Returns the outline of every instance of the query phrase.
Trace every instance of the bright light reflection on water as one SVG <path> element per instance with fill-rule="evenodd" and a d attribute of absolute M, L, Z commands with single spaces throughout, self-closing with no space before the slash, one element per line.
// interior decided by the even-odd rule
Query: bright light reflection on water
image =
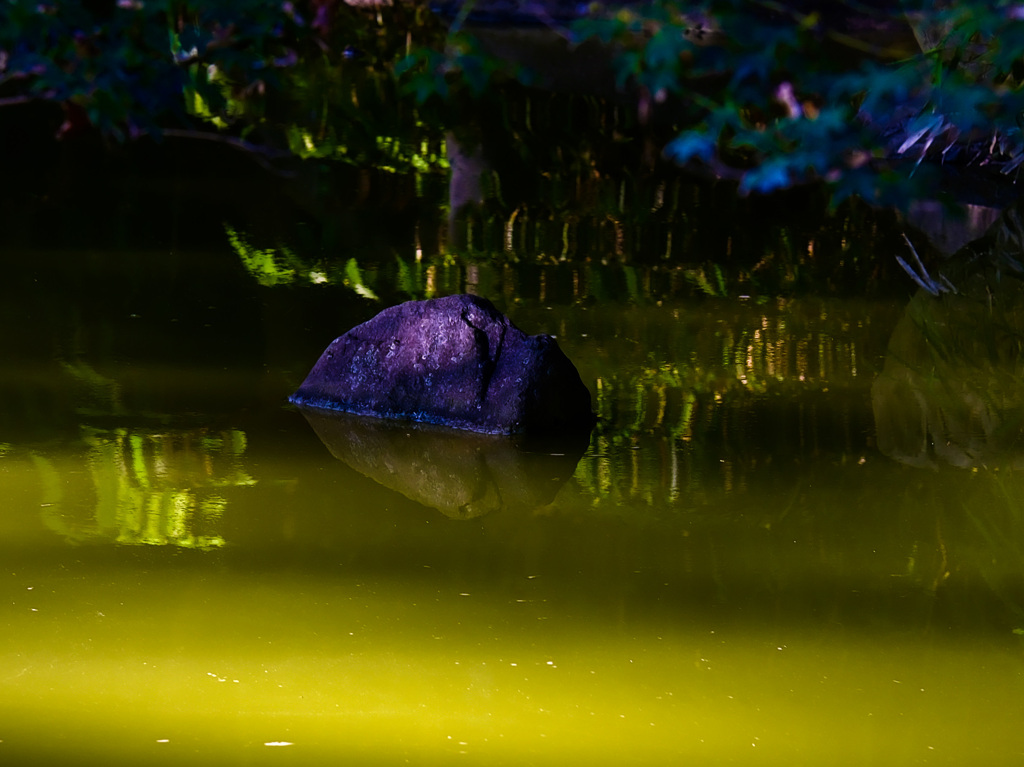
<path fill-rule="evenodd" d="M 107 763 L 247 763 L 284 758 L 273 750 L 288 748 L 288 763 L 405 763 L 555 764 L 569 759 L 598 764 L 653 764 L 692 759 L 700 763 L 819 764 L 994 763 L 1020 745 L 1020 657 L 993 643 L 859 628 L 753 625 L 664 614 L 616 620 L 598 610 L 563 610 L 563 588 L 538 588 L 537 580 L 471 586 L 459 593 L 447 578 L 353 580 L 340 573 L 244 572 L 190 554 L 150 564 L 142 556 L 131 566 L 68 564 L 59 574 L 24 571 L 7 574 L 2 667 L 3 750 L 16 758 L 36 753 L 73 763 L 100 758 Z"/>

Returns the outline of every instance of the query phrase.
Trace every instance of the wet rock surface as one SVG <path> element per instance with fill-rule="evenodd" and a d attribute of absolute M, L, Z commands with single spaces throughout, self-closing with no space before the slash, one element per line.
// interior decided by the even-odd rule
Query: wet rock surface
<path fill-rule="evenodd" d="M 469 295 L 457 295 L 433 300 L 409 302 L 390 308 L 332 341 L 290 401 L 302 406 L 383 418 L 419 422 L 491 434 L 545 434 L 589 431 L 594 422 L 590 394 L 574 366 L 550 335 L 527 336 L 485 299 Z"/>

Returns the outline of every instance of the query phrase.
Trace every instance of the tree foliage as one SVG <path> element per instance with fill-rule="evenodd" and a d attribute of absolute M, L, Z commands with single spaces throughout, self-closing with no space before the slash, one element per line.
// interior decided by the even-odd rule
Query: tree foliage
<path fill-rule="evenodd" d="M 835 201 L 854 194 L 879 202 L 902 204 L 915 195 L 933 191 L 929 166 L 940 162 L 992 167 L 1015 180 L 1024 158 L 1020 127 L 1024 118 L 1024 13 L 1016 2 L 975 3 L 802 2 L 798 0 L 706 0 L 702 2 L 652 2 L 604 10 L 592 5 L 590 15 L 558 28 L 572 47 L 597 42 L 614 50 L 615 86 L 632 95 L 641 113 L 658 109 L 678 125 L 678 133 L 663 149 L 669 160 L 737 181 L 741 192 L 766 192 L 821 180 L 832 186 Z M 420 55 L 420 68 L 447 73 L 445 85 L 431 92 L 447 96 L 454 76 L 470 62 L 480 71 L 465 29 L 457 26 L 444 61 Z M 421 71 L 411 88 L 421 100 L 427 90 Z M 471 91 L 480 91 L 480 76 L 473 74 Z M 522 71 L 505 71 L 506 75 L 527 79 Z M 490 70 L 501 71 L 500 62 L 490 62 Z"/>
<path fill-rule="evenodd" d="M 409 157 L 408 146 L 415 146 L 416 120 L 397 95 L 393 69 L 409 27 L 433 29 L 426 8 L 394 9 L 387 30 L 373 12 L 325 0 L 282 2 L 278 0 L 226 0 L 212 4 L 185 0 L 144 0 L 36 2 L 11 0 L 0 2 L 0 108 L 39 103 L 61 110 L 64 119 L 57 132 L 62 139 L 91 131 L 115 142 L 140 138 L 190 137 L 221 141 L 271 159 L 293 156 L 325 158 L 378 167 L 415 166 L 420 157 Z"/>
<path fill-rule="evenodd" d="M 547 21 L 572 50 L 596 43 L 613 53 L 613 86 L 631 98 L 642 120 L 659 113 L 677 127 L 662 153 L 673 162 L 736 180 L 742 193 L 768 192 L 812 181 L 829 183 L 837 201 L 852 194 L 881 202 L 905 201 L 931 184 L 927 169 L 934 161 L 991 167 L 1015 178 L 1024 160 L 1020 130 L 1024 117 L 1024 15 L 1017 2 L 814 2 L 810 0 L 727 0 L 631 2 L 622 7 L 592 6 L 583 19 Z M 394 168 L 419 168 L 442 164 L 438 151 L 419 152 L 424 123 L 462 120 L 467 99 L 491 98 L 507 81 L 535 82 L 538 73 L 490 53 L 472 28 L 473 11 L 489 0 L 463 3 L 446 25 L 421 2 L 365 10 L 325 1 L 227 0 L 209 5 L 191 0 L 8 1 L 0 3 L 0 108 L 40 101 L 62 109 L 61 136 L 92 128 L 113 139 L 199 134 L 266 154 L 286 153 Z M 893 30 L 903 30 L 902 44 L 894 42 Z"/>
<path fill-rule="evenodd" d="M 206 5 L 165 0 L 123 0 L 101 10 L 80 2 L 39 3 L 16 0 L 0 5 L 0 84 L 6 105 L 35 99 L 60 104 L 68 115 L 67 132 L 87 123 L 116 138 L 134 137 L 172 127 L 189 127 L 198 122 L 226 125 L 242 103 L 232 97 L 247 93 L 262 93 L 282 85 L 281 70 L 295 63 L 303 24 L 296 13 L 283 13 L 280 4 L 256 0 L 237 0 Z"/>
<path fill-rule="evenodd" d="M 926 159 L 997 165 L 1005 173 L 1015 173 L 1022 162 L 1021 119 L 1024 113 L 1021 84 L 1024 73 L 1024 25 L 1017 3 L 919 3 L 862 5 L 851 2 L 799 9 L 797 4 L 719 0 L 676 8 L 662 7 L 654 17 L 626 14 L 634 40 L 638 29 L 650 29 L 637 57 L 621 61 L 642 92 L 679 98 L 696 118 L 665 149 L 666 156 L 682 164 L 697 162 L 738 180 L 741 191 L 766 192 L 811 180 L 824 180 L 834 187 L 837 199 L 853 194 L 883 202 L 898 202 L 923 189 L 912 182 Z M 666 29 L 697 29 L 710 18 L 717 32 L 711 46 L 692 35 L 670 37 L 677 46 L 667 52 Z M 578 35 L 593 34 L 589 21 L 576 26 Z M 703 90 L 700 81 L 715 76 L 715 87 Z M 894 35 L 902 29 L 904 46 L 897 48 Z M 905 47 L 910 32 L 917 47 Z M 751 6 L 765 13 L 750 13 Z"/>

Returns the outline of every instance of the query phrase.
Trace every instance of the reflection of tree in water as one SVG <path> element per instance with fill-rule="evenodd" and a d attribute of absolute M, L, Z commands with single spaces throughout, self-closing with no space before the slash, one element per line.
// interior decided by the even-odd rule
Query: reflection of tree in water
<path fill-rule="evenodd" d="M 859 459 L 867 449 L 858 399 L 878 353 L 872 344 L 875 320 L 886 326 L 886 312 L 879 310 L 872 320 L 861 302 L 779 300 L 766 304 L 715 299 L 673 311 L 633 309 L 622 313 L 599 312 L 590 331 L 597 340 L 576 354 L 593 377 L 598 423 L 591 449 L 581 462 L 575 476 L 596 498 L 655 506 L 664 502 L 698 505 L 707 494 L 744 491 L 755 478 L 824 453 Z"/>
<path fill-rule="evenodd" d="M 43 488 L 43 520 L 46 526 L 72 542 L 109 542 L 201 548 L 219 547 L 224 543 L 217 526 L 228 504 L 226 488 L 255 484 L 242 464 L 248 441 L 243 430 L 164 426 L 172 417 L 159 410 L 136 412 L 126 407 L 124 389 L 120 379 L 102 374 L 82 358 L 60 363 L 65 385 L 73 394 L 78 422 L 76 443 L 85 449 L 55 454 L 33 451 L 29 454 Z"/>
<path fill-rule="evenodd" d="M 976 549 L 971 560 L 977 562 L 980 575 L 994 594 L 1010 612 L 1013 622 L 1013 633 L 1024 637 L 1024 484 L 1017 472 L 993 472 L 986 482 L 964 506 L 973 533 Z"/>
<path fill-rule="evenodd" d="M 971 579 L 983 580 L 988 592 L 1007 610 L 1015 633 L 1024 633 L 1024 580 L 1020 576 L 1024 559 L 1024 483 L 1018 471 L 1024 467 L 1024 286 L 1021 280 L 1024 240 L 1019 205 L 1003 214 L 983 237 L 963 248 L 947 266 L 947 275 L 956 290 L 933 295 L 923 288 L 913 297 L 891 337 L 883 370 L 871 389 L 879 449 L 891 459 L 910 466 L 932 469 L 927 478 L 914 480 L 913 503 L 926 507 L 935 518 L 944 561 L 943 578 L 952 575 L 948 588 L 970 588 Z M 969 477 L 946 467 L 971 469 Z"/>
<path fill-rule="evenodd" d="M 51 461 L 36 454 L 33 458 L 50 502 L 44 509 L 45 524 L 71 541 L 112 541 L 129 544 L 169 545 L 192 548 L 208 548 L 224 545 L 216 526 L 228 503 L 222 488 L 254 484 L 240 463 L 247 443 L 241 430 L 211 432 L 204 429 L 151 431 L 121 428 L 107 429 L 81 428 L 88 451 L 86 459 L 95 497 L 95 506 L 78 506 L 62 502 L 70 494 L 69 477 L 60 473 Z"/>
<path fill-rule="evenodd" d="M 1024 371 L 1024 283 L 1020 281 L 1022 249 L 1018 211 L 1011 209 L 979 240 L 960 253 L 950 269 L 960 273 L 950 275 L 957 291 L 934 296 L 922 289 L 912 299 L 891 338 L 884 368 L 873 387 L 873 405 L 877 424 L 879 449 L 891 458 L 913 466 L 934 467 L 942 463 L 963 467 L 1024 466 L 1024 399 L 1020 384 Z"/>

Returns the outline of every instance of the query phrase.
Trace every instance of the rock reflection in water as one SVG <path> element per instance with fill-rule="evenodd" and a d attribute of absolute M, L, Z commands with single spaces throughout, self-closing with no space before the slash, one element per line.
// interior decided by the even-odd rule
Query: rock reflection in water
<path fill-rule="evenodd" d="M 480 434 L 302 408 L 303 414 L 332 455 L 376 482 L 413 500 L 436 509 L 452 519 L 467 519 L 498 511 L 531 511 L 551 503 L 558 491 L 572 475 L 589 442 L 589 435 L 556 441 Z"/>
<path fill-rule="evenodd" d="M 911 301 L 890 340 L 884 368 L 871 389 L 879 449 L 888 456 L 909 465 L 931 467 L 944 463 L 967 468 L 986 466 L 1024 467 L 1024 392 L 1020 383 L 1024 375 L 1024 285 L 1016 268 L 1022 250 L 1013 234 L 1019 226 L 1012 209 L 980 240 L 957 256 L 958 260 L 972 259 L 972 272 L 952 278 L 958 292 L 933 297 L 921 289 Z M 1013 243 L 1015 251 L 1006 250 Z"/>

